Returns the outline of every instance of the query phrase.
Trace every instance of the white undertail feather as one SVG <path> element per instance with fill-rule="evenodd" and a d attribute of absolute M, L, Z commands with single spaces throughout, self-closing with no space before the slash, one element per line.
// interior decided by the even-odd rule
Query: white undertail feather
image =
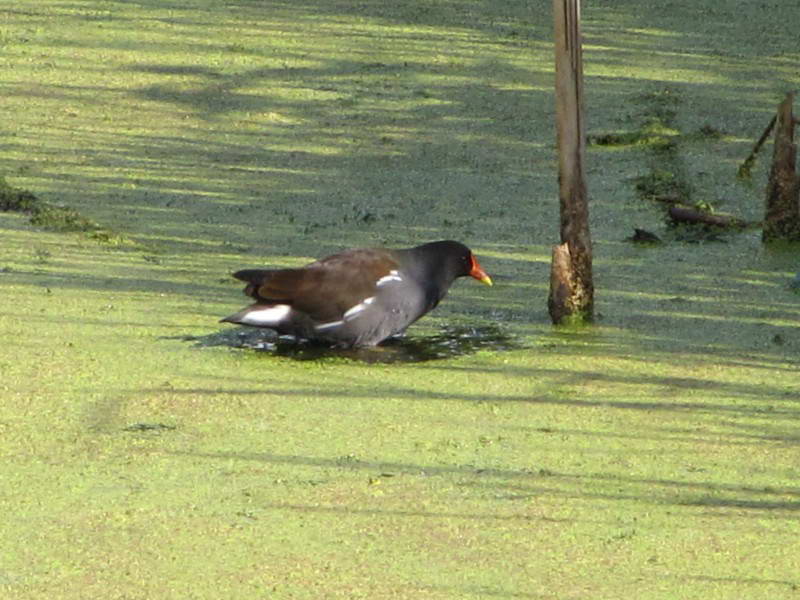
<path fill-rule="evenodd" d="M 241 317 L 240 322 L 246 325 L 268 327 L 275 326 L 287 317 L 291 311 L 291 306 L 284 304 L 278 304 L 273 306 L 249 311 Z"/>

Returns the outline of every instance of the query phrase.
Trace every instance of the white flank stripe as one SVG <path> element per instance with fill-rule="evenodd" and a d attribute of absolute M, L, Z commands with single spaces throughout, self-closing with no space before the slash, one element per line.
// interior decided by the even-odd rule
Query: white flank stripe
<path fill-rule="evenodd" d="M 256 326 L 270 326 L 275 325 L 287 317 L 291 310 L 291 306 L 283 304 L 279 304 L 267 308 L 249 311 L 241 319 L 241 323 Z"/>
<path fill-rule="evenodd" d="M 343 316 L 344 320 L 349 320 L 355 317 L 374 301 L 376 297 L 369 297 L 364 300 L 360 303 L 352 307 L 345 312 Z"/>
<path fill-rule="evenodd" d="M 394 281 L 402 281 L 402 277 L 399 275 L 397 270 L 391 270 L 388 274 L 384 276 L 377 280 L 376 285 L 379 287 Z"/>
<path fill-rule="evenodd" d="M 316 325 L 314 328 L 315 330 L 320 331 L 333 328 L 341 325 L 345 322 L 342 320 L 337 321 Z"/>

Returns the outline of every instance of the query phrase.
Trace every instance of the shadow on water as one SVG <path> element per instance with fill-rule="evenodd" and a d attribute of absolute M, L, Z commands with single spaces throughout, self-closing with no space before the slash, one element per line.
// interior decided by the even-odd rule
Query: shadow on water
<path fill-rule="evenodd" d="M 421 337 L 393 337 L 374 347 L 346 349 L 332 347 L 326 344 L 305 340 L 299 340 L 290 336 L 279 336 L 271 330 L 241 327 L 203 336 L 182 336 L 178 339 L 194 343 L 195 347 L 215 347 L 224 346 L 251 350 L 262 355 L 284 357 L 300 361 L 335 359 L 343 359 L 372 364 L 411 363 L 443 359 L 472 354 L 480 350 L 503 351 L 524 348 L 523 344 L 495 324 L 477 327 L 455 326 L 443 328 L 439 334 Z"/>

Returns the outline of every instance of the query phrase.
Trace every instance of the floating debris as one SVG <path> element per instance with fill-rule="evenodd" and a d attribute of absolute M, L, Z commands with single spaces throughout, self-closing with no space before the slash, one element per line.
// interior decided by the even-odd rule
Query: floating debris
<path fill-rule="evenodd" d="M 156 432 L 160 433 L 166 431 L 171 431 L 176 429 L 176 426 L 159 423 L 135 423 L 123 428 L 122 430 L 128 432 Z"/>
<path fill-rule="evenodd" d="M 644 244 L 661 244 L 662 240 L 655 234 L 649 231 L 635 227 L 634 231 L 634 235 L 625 239 L 628 241 Z"/>

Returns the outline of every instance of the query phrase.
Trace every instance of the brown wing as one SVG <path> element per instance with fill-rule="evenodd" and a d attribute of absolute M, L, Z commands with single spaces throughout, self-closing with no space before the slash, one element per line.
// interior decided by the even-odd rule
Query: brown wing
<path fill-rule="evenodd" d="M 244 291 L 245 294 L 257 300 L 266 302 L 273 301 L 291 301 L 294 297 L 306 276 L 305 269 L 289 269 L 273 270 L 249 269 L 239 271 L 233 274 L 234 277 L 248 283 Z"/>
<path fill-rule="evenodd" d="M 233 274 L 237 278 L 249 283 L 244 292 L 257 300 L 266 302 L 275 301 L 290 304 L 296 309 L 307 314 L 315 321 L 324 322 L 339 320 L 347 310 L 376 293 L 376 282 L 391 271 L 400 267 L 390 252 L 383 250 L 359 250 L 346 251 L 317 261 L 299 269 L 263 270 L 244 270 Z"/>

